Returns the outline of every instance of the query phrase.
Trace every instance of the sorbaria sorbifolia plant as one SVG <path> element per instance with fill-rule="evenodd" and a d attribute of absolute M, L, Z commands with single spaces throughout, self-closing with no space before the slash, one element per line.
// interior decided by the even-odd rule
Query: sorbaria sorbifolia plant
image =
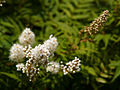
<path fill-rule="evenodd" d="M 75 59 L 65 64 L 57 62 L 51 61 L 51 62 L 48 60 L 54 56 L 54 52 L 56 49 L 58 45 L 57 38 L 52 36 L 51 34 L 48 40 L 47 40 L 42 44 L 40 44 L 36 46 L 33 49 L 32 44 L 34 44 L 35 40 L 35 34 L 29 29 L 31 28 L 26 28 L 19 37 L 19 40 L 20 44 L 15 44 L 11 47 L 10 52 L 10 57 L 9 55 L 10 60 L 19 63 L 15 66 L 17 67 L 17 71 L 22 71 L 22 73 L 24 73 L 28 76 L 30 81 L 35 81 L 37 76 L 38 76 L 40 71 L 41 71 L 40 68 L 41 66 L 45 68 L 46 70 L 46 72 L 51 72 L 52 74 L 56 74 L 61 71 L 62 71 L 64 75 L 68 74 L 69 73 L 75 73 L 79 71 L 80 71 L 80 64 L 81 66 L 79 58 L 75 57 Z"/>
<path fill-rule="evenodd" d="M 51 61 L 48 60 L 54 56 L 54 52 L 56 49 L 58 45 L 57 38 L 52 35 L 51 34 L 48 40 L 47 40 L 42 44 L 40 44 L 36 46 L 33 48 L 32 45 L 35 41 L 35 34 L 29 29 L 31 28 L 26 28 L 19 37 L 19 40 L 20 44 L 15 44 L 11 47 L 10 51 L 10 55 L 9 57 L 11 61 L 14 61 L 18 63 L 16 66 L 17 67 L 17 71 L 22 71 L 22 73 L 24 73 L 28 76 L 30 81 L 35 81 L 37 76 L 38 76 L 41 70 L 40 71 L 40 67 L 44 67 L 46 69 L 46 73 L 49 72 L 51 72 L 53 74 L 57 74 L 57 73 L 62 71 L 64 75 L 68 74 L 69 73 L 75 73 L 79 71 L 80 71 L 80 62 L 79 58 L 75 57 L 75 59 L 66 63 L 66 64 L 61 63 L 53 61 L 49 62 Z M 85 27 L 85 30 L 81 30 L 80 35 L 83 32 L 87 33 L 89 35 L 93 35 L 98 32 L 101 27 L 106 21 L 109 15 L 109 11 L 107 10 L 91 23 L 89 27 Z"/>

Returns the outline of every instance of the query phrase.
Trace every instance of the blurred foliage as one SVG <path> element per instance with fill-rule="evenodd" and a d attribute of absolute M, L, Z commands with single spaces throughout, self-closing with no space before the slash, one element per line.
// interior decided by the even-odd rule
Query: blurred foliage
<path fill-rule="evenodd" d="M 92 90 L 119 90 L 120 88 L 119 82 L 120 78 L 120 33 L 120 0 L 6 0 L 6 3 L 3 4 L 3 7 L 0 7 L 0 90 L 13 89 L 19 90 L 17 89 L 40 90 L 54 90 L 58 89 L 63 90 L 83 90 L 87 89 Z M 35 46 L 39 43 L 43 43 L 43 41 L 48 39 L 49 35 L 52 34 L 58 38 L 59 45 L 55 53 L 55 57 L 51 60 L 68 62 L 68 61 L 73 59 L 76 56 L 80 58 L 82 62 L 81 71 L 73 75 L 71 74 L 64 76 L 60 73 L 55 75 L 48 73 L 41 72 L 40 75 L 35 82 L 29 82 L 27 76 L 16 71 L 15 63 L 9 61 L 9 50 L 13 43 L 18 43 L 18 38 L 20 34 L 25 27 L 30 27 L 36 35 L 36 41 Z M 80 41 L 82 36 L 79 35 L 79 31 L 85 27 L 83 26 L 89 26 L 90 23 L 101 14 L 105 10 L 110 10 L 110 16 L 104 27 L 103 26 L 99 33 L 90 38 L 94 40 L 91 42 L 87 40 Z"/>

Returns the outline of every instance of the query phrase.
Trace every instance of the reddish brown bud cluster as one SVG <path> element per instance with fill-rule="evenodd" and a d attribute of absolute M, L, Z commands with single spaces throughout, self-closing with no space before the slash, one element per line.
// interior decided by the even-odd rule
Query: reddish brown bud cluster
<path fill-rule="evenodd" d="M 81 30 L 81 32 L 85 32 L 89 34 L 89 35 L 94 34 L 96 34 L 104 23 L 106 22 L 109 15 L 109 11 L 107 10 L 105 10 L 102 14 L 91 23 L 89 27 L 87 26 L 86 25 L 84 30 Z"/>

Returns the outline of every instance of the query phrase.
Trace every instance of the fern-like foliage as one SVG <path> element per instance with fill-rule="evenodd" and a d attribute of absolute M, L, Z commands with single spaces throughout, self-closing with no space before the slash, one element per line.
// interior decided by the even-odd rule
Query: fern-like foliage
<path fill-rule="evenodd" d="M 118 64 L 120 57 L 120 47 L 119 49 L 120 41 L 119 37 L 120 33 L 120 1 L 118 0 L 6 0 L 6 2 L 0 9 L 0 73 L 0 89 L 16 89 L 14 88 L 23 89 L 51 89 L 55 90 L 59 88 L 64 90 L 69 89 L 77 90 L 82 89 L 82 90 L 87 89 L 108 89 L 110 88 L 118 90 L 120 89 L 119 85 L 119 80 L 120 70 L 119 72 L 120 65 Z M 70 75 L 63 77 L 61 73 L 57 75 L 53 75 L 53 76 L 48 73 L 41 72 L 38 80 L 34 83 L 29 83 L 26 76 L 22 77 L 20 73 L 16 72 L 15 64 L 13 62 L 9 62 L 8 55 L 9 57 L 9 50 L 12 44 L 18 42 L 17 38 L 18 38 L 20 34 L 25 27 L 30 27 L 36 35 L 36 45 L 42 42 L 48 38 L 51 33 L 58 38 L 59 45 L 55 53 L 54 61 L 61 61 L 67 62 L 73 59 L 73 57 L 77 56 L 81 59 L 82 63 L 81 68 L 81 72 L 74 75 Z M 83 26 L 89 26 L 90 23 L 102 13 L 102 12 L 107 9 L 110 11 L 110 16 L 107 22 L 98 34 L 92 37 L 92 42 L 85 40 L 81 41 L 81 39 L 84 35 L 79 36 L 79 31 L 85 27 Z M 115 81 L 111 84 L 110 81 Z M 118 85 L 116 88 L 115 84 Z M 10 78 L 5 77 L 9 76 Z"/>

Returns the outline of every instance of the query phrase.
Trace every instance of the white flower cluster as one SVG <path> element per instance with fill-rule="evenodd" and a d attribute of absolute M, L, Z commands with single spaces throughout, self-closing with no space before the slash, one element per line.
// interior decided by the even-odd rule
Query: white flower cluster
<path fill-rule="evenodd" d="M 34 46 L 36 47 L 32 49 L 31 52 L 32 53 L 29 53 L 30 58 L 34 60 L 35 60 L 34 63 L 38 63 L 42 65 L 45 65 L 48 61 L 50 53 L 48 49 L 46 48 L 44 44 L 43 45 L 39 44 L 38 46 Z"/>
<path fill-rule="evenodd" d="M 10 51 L 10 55 L 9 57 L 11 61 L 15 61 L 19 63 L 16 65 L 17 71 L 22 71 L 22 73 L 24 73 L 28 76 L 30 81 L 34 81 L 35 80 L 37 75 L 39 74 L 40 70 L 40 66 L 46 67 L 45 68 L 47 73 L 48 72 L 52 72 L 50 73 L 54 74 L 58 73 L 61 70 L 63 70 L 64 75 L 68 74 L 69 73 L 74 73 L 78 71 L 80 71 L 80 62 L 79 58 L 75 57 L 75 60 L 71 61 L 67 63 L 65 64 L 67 65 L 60 65 L 59 63 L 52 61 L 53 62 L 49 62 L 49 58 L 54 55 L 54 51 L 55 51 L 58 45 L 57 38 L 52 36 L 51 34 L 48 40 L 47 40 L 42 44 L 40 44 L 36 46 L 33 49 L 31 46 L 35 41 L 35 37 L 34 33 L 29 29 L 31 28 L 26 28 L 22 33 L 19 38 L 19 42 L 23 45 L 17 44 L 15 44 L 11 47 Z M 25 63 L 26 64 L 21 63 L 25 58 L 27 59 Z"/>
<path fill-rule="evenodd" d="M 25 57 L 25 54 L 23 46 L 18 44 L 15 44 L 11 47 L 10 52 L 10 56 L 9 57 L 11 61 L 20 62 L 22 62 L 24 57 Z"/>
<path fill-rule="evenodd" d="M 39 68 L 37 68 L 33 66 L 32 67 L 32 63 L 31 65 L 28 61 L 25 66 L 23 63 L 20 63 L 16 65 L 17 71 L 21 71 L 22 69 L 22 73 L 26 73 L 27 75 L 28 77 L 29 75 L 29 80 L 32 81 L 33 81 L 37 78 L 34 77 L 38 75 L 36 74 L 39 74 L 39 70 L 40 72 Z"/>
<path fill-rule="evenodd" d="M 21 71 L 22 69 L 22 73 L 26 73 L 26 74 L 29 78 L 30 81 L 34 81 L 36 78 L 37 74 L 39 74 L 40 69 L 39 68 L 34 66 L 30 63 L 27 61 L 25 65 L 22 63 L 16 65 L 17 69 L 17 71 Z"/>
<path fill-rule="evenodd" d="M 67 64 L 66 62 L 66 65 L 61 65 L 61 69 L 63 70 L 64 75 L 68 74 L 69 73 L 75 73 L 79 71 L 80 71 L 80 67 L 81 63 L 80 65 L 81 60 L 80 62 L 79 58 L 75 57 L 75 59 L 71 61 L 70 60 Z"/>
<path fill-rule="evenodd" d="M 35 37 L 34 33 L 29 29 L 31 28 L 26 28 L 22 33 L 19 38 L 19 42 L 22 44 L 22 45 L 17 44 L 15 44 L 11 47 L 10 52 L 10 60 L 18 62 L 22 62 L 22 61 L 25 56 L 27 60 L 28 59 L 25 64 L 24 66 L 23 62 L 21 65 L 21 63 L 16 65 L 17 69 L 17 71 L 22 71 L 22 72 L 27 74 L 28 77 L 29 75 L 30 81 L 36 80 L 35 79 L 35 78 L 39 72 L 39 70 L 40 72 L 39 67 L 42 66 L 46 67 L 49 61 L 49 57 L 53 54 L 58 45 L 57 39 L 51 35 L 50 35 L 49 39 L 44 42 L 44 44 L 40 44 L 37 46 L 34 47 L 36 48 L 32 48 L 31 45 L 32 44 L 35 42 Z M 24 45 L 25 46 L 21 46 L 23 45 Z"/>
<path fill-rule="evenodd" d="M 27 75 L 28 77 L 29 75 L 30 81 L 33 80 L 31 81 L 35 80 L 35 78 L 39 72 L 40 71 L 39 68 L 36 68 L 40 65 L 41 66 L 46 66 L 49 61 L 49 56 L 52 54 L 50 53 L 52 50 L 53 53 L 52 48 L 51 51 L 50 50 L 50 48 L 49 50 L 45 44 L 49 45 L 48 46 L 52 46 L 50 44 L 52 44 L 52 40 L 51 43 L 45 43 L 41 45 L 40 43 L 37 47 L 36 45 L 35 48 L 33 48 L 29 45 L 28 47 L 25 47 L 24 52 L 25 50 L 26 58 L 28 58 L 28 60 L 26 62 L 25 68 L 22 69 L 23 73 L 25 72 Z M 58 40 L 54 37 L 53 36 L 54 39 L 51 38 L 53 37 L 49 38 L 53 40 L 55 39 L 54 43 L 58 42 L 56 41 Z M 57 46 L 58 45 L 55 45 L 56 47 L 50 47 L 56 49 Z M 49 39 L 48 40 L 49 42 Z"/>
<path fill-rule="evenodd" d="M 57 39 L 54 37 L 52 36 L 54 35 L 50 35 L 49 39 L 44 42 L 45 47 L 49 50 L 52 55 L 53 53 L 56 49 L 58 45 Z"/>
<path fill-rule="evenodd" d="M 33 44 L 35 41 L 35 37 L 34 33 L 29 29 L 31 28 L 26 28 L 22 33 L 19 38 L 19 42 L 24 45 L 26 45 Z"/>
<path fill-rule="evenodd" d="M 58 73 L 60 68 L 60 67 L 59 63 L 52 61 L 53 62 L 49 62 L 46 69 L 47 72 L 52 72 L 54 74 Z"/>
<path fill-rule="evenodd" d="M 22 62 L 24 57 L 25 57 L 24 47 L 22 45 L 18 44 L 15 44 L 11 47 L 10 52 L 10 56 L 9 57 L 11 61 L 20 62 Z M 30 29 L 31 28 L 26 28 L 22 33 L 19 38 L 19 42 L 24 45 L 27 45 L 29 46 L 29 44 L 33 44 L 35 40 L 33 39 L 35 39 L 35 35 L 34 34 Z M 26 47 L 28 46 L 24 46 Z"/>

